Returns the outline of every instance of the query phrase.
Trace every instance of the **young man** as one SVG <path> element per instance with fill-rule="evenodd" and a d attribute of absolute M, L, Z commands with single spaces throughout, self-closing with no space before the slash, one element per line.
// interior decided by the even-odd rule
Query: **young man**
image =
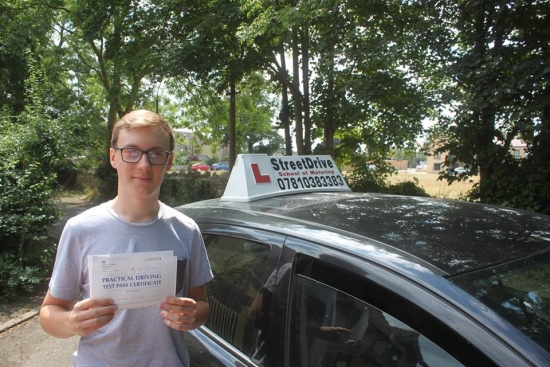
<path fill-rule="evenodd" d="M 196 223 L 181 213 L 158 201 L 161 184 L 173 161 L 174 135 L 168 123 L 160 116 L 150 111 L 140 110 L 128 114 L 114 125 L 110 161 L 118 176 L 118 193 L 113 200 L 90 209 L 68 221 L 61 237 L 52 277 L 40 313 L 40 322 L 46 332 L 56 337 L 65 338 L 77 335 L 81 337 L 77 352 L 73 356 L 73 366 L 189 366 L 189 359 L 182 332 L 197 328 L 207 320 L 209 310 L 203 285 L 213 278 L 202 238 Z M 146 252 L 171 250 L 178 259 L 177 297 L 167 297 L 158 307 L 118 310 L 112 299 L 89 298 L 88 255 Z"/>

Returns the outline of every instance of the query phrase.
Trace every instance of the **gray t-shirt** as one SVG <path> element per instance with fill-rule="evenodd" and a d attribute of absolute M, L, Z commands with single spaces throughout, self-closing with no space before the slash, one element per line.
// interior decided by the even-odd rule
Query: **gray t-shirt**
<path fill-rule="evenodd" d="M 87 256 L 92 255 L 160 251 L 172 251 L 178 260 L 178 284 L 176 292 L 178 296 L 186 295 L 189 287 L 201 286 L 213 278 L 203 240 L 197 225 L 194 221 L 183 214 L 161 203 L 158 216 L 155 220 L 145 223 L 131 223 L 120 218 L 111 207 L 109 203 L 104 203 L 70 219 L 65 227 L 59 243 L 56 261 L 50 282 L 50 292 L 55 298 L 68 299 L 89 298 L 89 282 Z M 159 308 L 151 307 L 142 309 L 118 310 L 110 323 L 87 336 L 80 339 L 78 349 L 73 356 L 73 366 L 83 367 L 122 366 L 140 367 L 161 366 L 189 366 L 189 357 L 182 333 L 167 327 L 163 322 Z"/>

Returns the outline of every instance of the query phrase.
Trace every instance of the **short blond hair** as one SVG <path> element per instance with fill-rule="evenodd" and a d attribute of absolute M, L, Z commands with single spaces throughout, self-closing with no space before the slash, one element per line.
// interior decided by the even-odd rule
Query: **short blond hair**
<path fill-rule="evenodd" d="M 111 140 L 111 147 L 116 147 L 118 137 L 120 130 L 125 129 L 130 130 L 145 127 L 158 127 L 168 133 L 170 143 L 169 148 L 170 152 L 174 150 L 175 140 L 173 130 L 164 118 L 156 113 L 148 110 L 135 110 L 125 115 L 118 121 L 114 124 Z"/>

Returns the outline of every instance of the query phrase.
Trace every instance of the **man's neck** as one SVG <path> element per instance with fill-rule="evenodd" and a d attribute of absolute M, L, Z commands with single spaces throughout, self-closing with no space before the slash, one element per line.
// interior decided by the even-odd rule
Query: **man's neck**
<path fill-rule="evenodd" d="M 129 222 L 138 223 L 143 223 L 148 222 L 156 218 L 158 215 L 160 204 L 157 198 L 145 199 L 126 198 L 122 199 L 119 195 L 111 201 L 111 206 L 115 213 L 123 219 Z"/>

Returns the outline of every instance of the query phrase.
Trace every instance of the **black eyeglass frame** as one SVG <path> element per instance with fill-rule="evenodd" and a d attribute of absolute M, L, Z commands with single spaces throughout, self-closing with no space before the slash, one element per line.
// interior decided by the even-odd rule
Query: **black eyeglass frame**
<path fill-rule="evenodd" d="M 170 155 L 173 151 L 157 150 L 142 150 L 137 148 L 127 147 L 122 148 L 120 147 L 113 146 L 112 148 L 116 150 L 117 149 L 121 151 L 121 157 L 124 162 L 129 163 L 138 163 L 142 158 L 144 154 L 146 155 L 148 162 L 152 165 L 158 165 L 160 166 L 166 164 Z M 123 150 L 126 150 L 124 149 L 139 151 L 141 152 L 141 154 L 137 160 L 133 162 L 126 161 L 123 154 Z M 151 152 L 166 153 L 166 160 L 162 163 L 155 163 L 151 162 L 151 158 L 149 156 L 150 151 Z"/>

